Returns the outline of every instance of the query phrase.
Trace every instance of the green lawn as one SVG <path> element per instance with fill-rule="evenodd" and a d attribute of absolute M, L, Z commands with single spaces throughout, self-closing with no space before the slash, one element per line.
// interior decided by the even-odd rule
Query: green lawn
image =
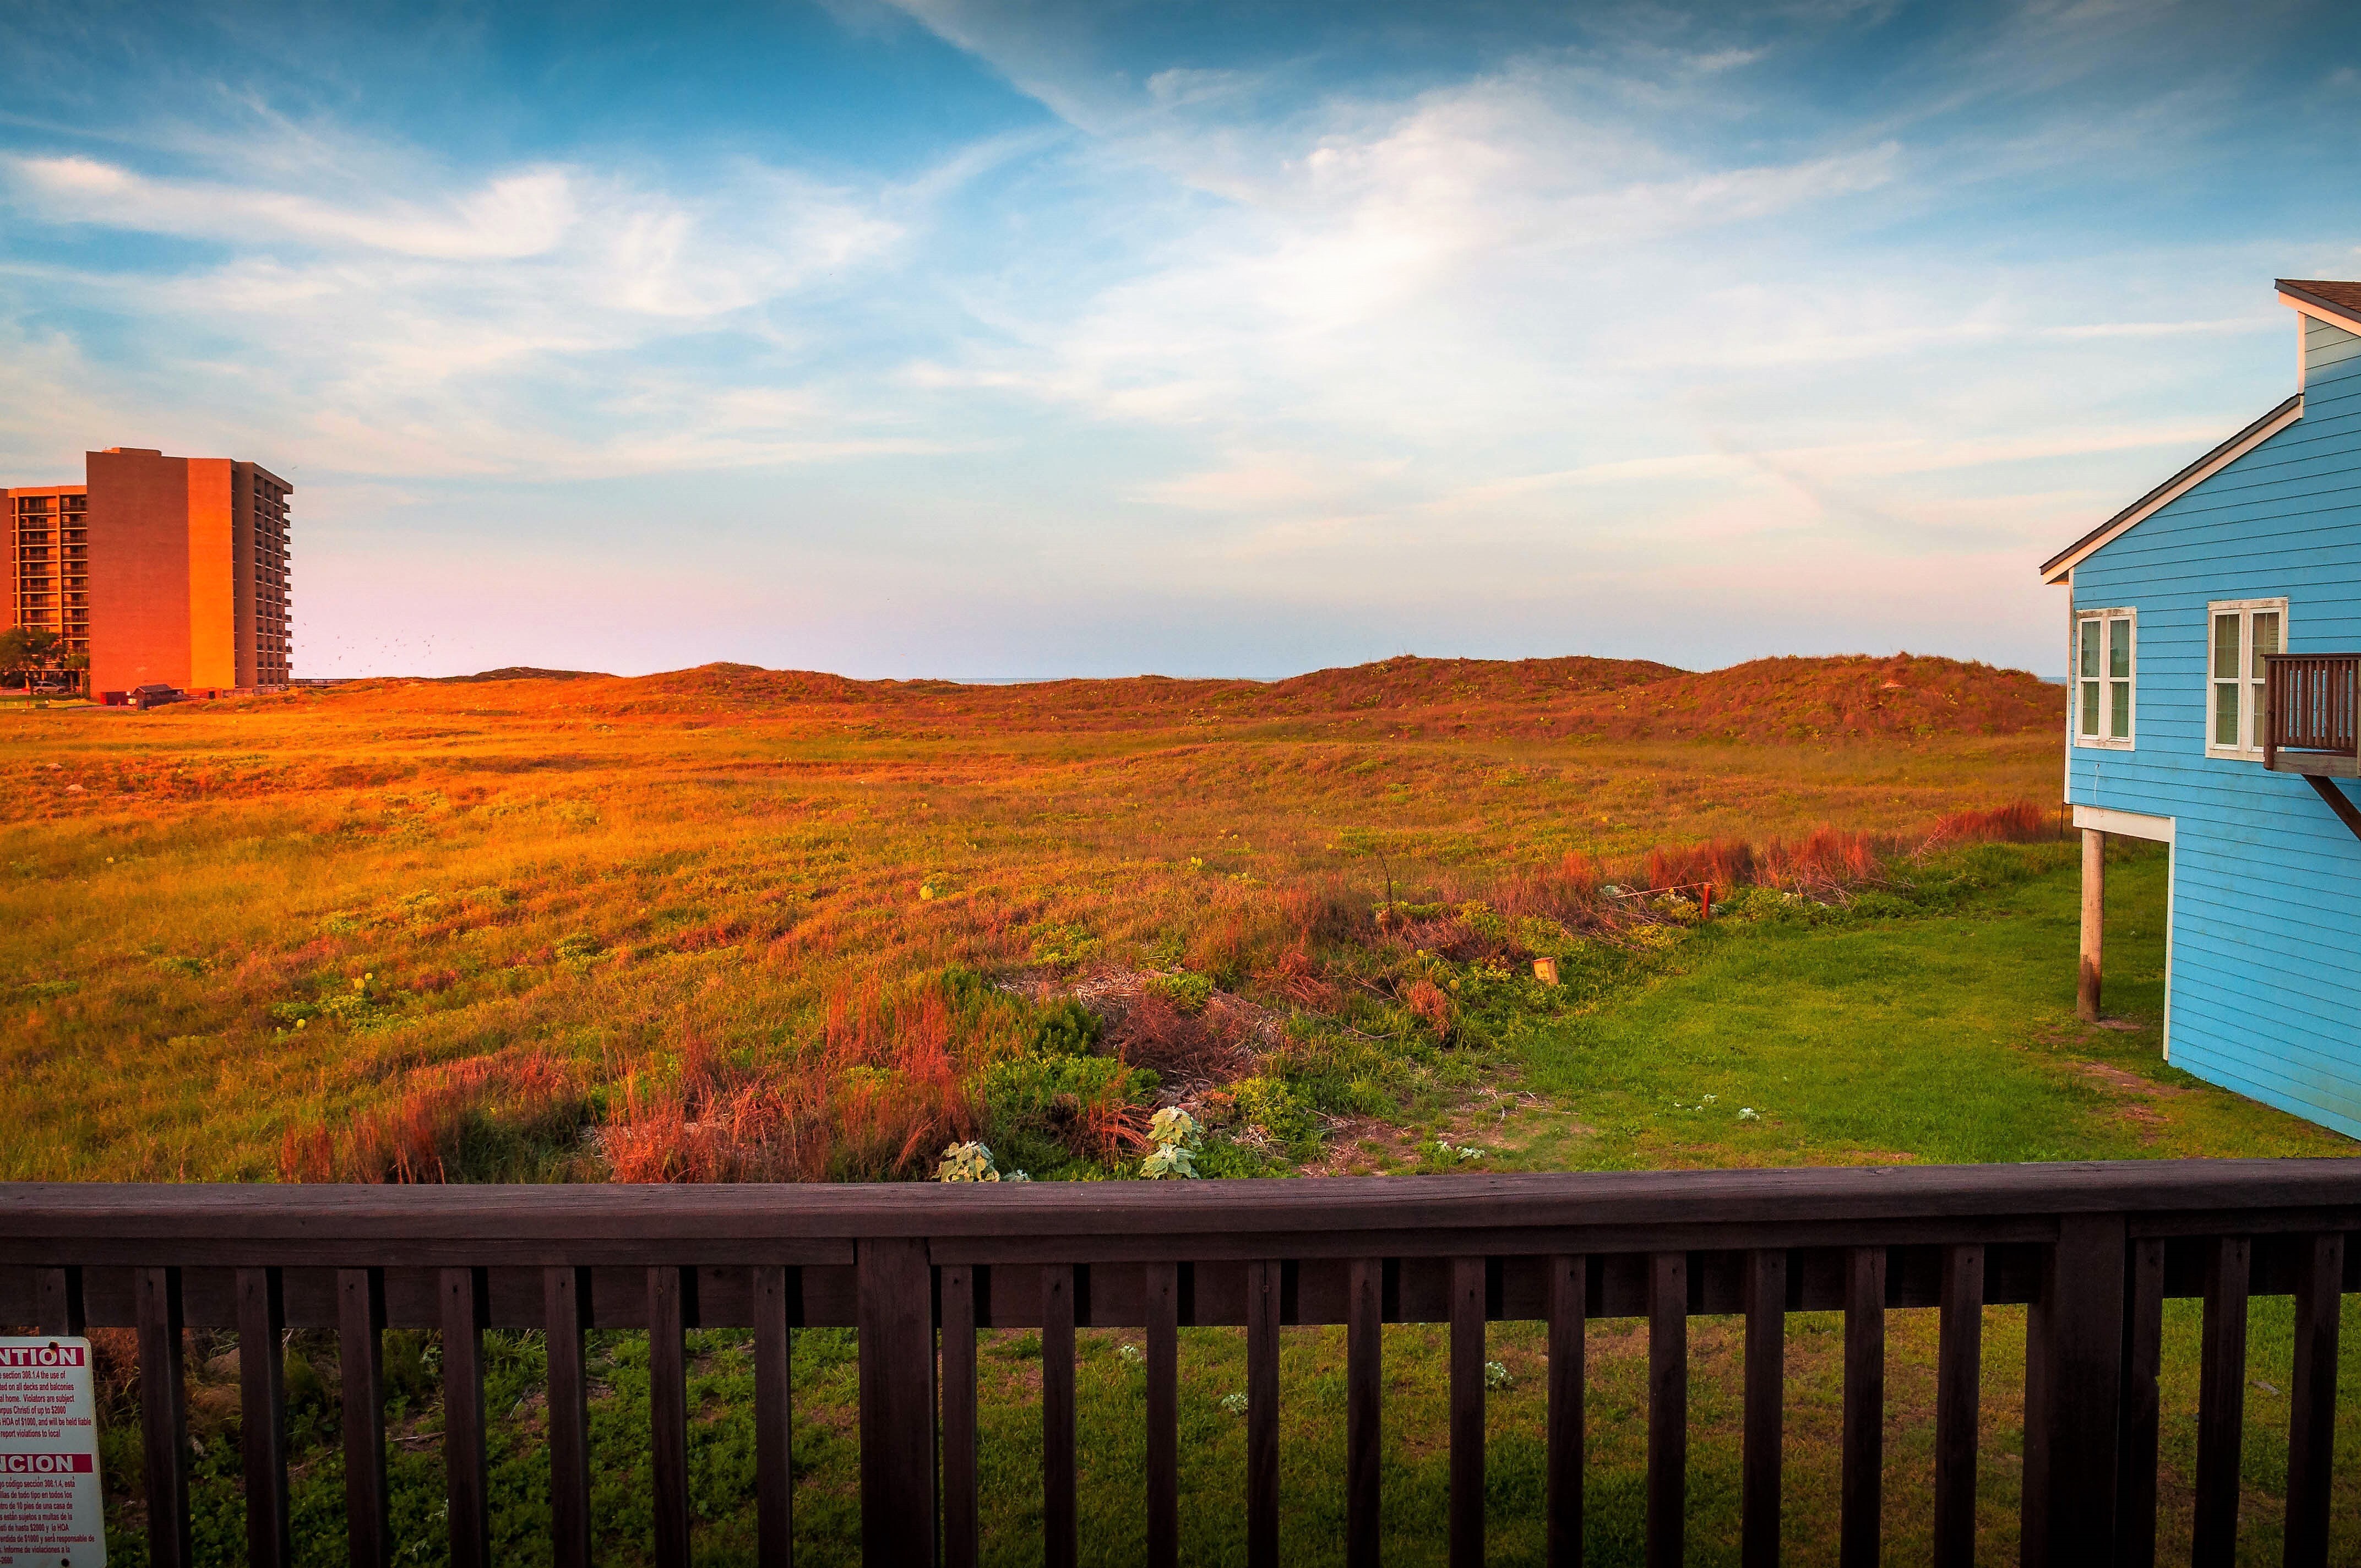
<path fill-rule="evenodd" d="M 1993 884 L 1939 915 L 1716 923 L 1586 1012 L 1510 1031 L 1481 1093 L 1416 1130 L 1484 1150 L 1486 1166 L 1532 1168 L 2353 1153 L 2346 1140 L 2193 1080 L 2160 1062 L 2165 862 L 2159 853 L 2125 848 L 2111 875 L 2109 1007 L 2135 1026 L 2093 1029 L 2072 1017 L 2076 876 L 2057 850 L 1990 852 Z M 1326 1563 L 1341 1558 L 1344 1385 L 1341 1330 L 1286 1330 L 1282 1364 L 1286 1562 Z M 1084 1331 L 1079 1372 L 1083 1561 L 1113 1565 L 1139 1560 L 1144 1376 L 1120 1351 L 1137 1334 Z M 1234 1330 L 1183 1331 L 1183 1506 L 1192 1563 L 1242 1563 L 1245 1421 L 1222 1402 L 1244 1388 L 1243 1338 Z M 1388 1563 L 1443 1562 L 1444 1331 L 1414 1325 L 1387 1330 Z M 752 1562 L 752 1346 L 735 1332 L 693 1335 L 692 1428 L 700 1562 Z M 797 1335 L 800 1561 L 855 1562 L 854 1363 L 849 1333 L 814 1329 Z M 1590 1337 L 1589 1561 L 1637 1563 L 1642 1542 L 1645 1350 L 1642 1324 L 1595 1323 Z M 997 1564 L 1038 1561 L 1038 1341 L 1028 1332 L 990 1335 L 981 1357 L 987 1556 Z M 1786 1532 L 1793 1561 L 1832 1561 L 1842 1320 L 1815 1313 L 1790 1319 Z M 1489 1403 L 1492 1561 L 1535 1562 L 1540 1554 L 1543 1364 L 1538 1325 L 1495 1325 L 1491 1351 L 1511 1380 Z M 1734 1320 L 1693 1321 L 1690 1562 L 1735 1563 L 1741 1357 Z M 610 1563 L 646 1558 L 644 1339 L 594 1336 L 598 1526 Z M 1926 1557 L 1935 1337 L 1931 1312 L 1899 1311 L 1889 1320 L 1887 1534 L 1893 1562 Z M 502 1563 L 545 1561 L 545 1464 L 537 1446 L 538 1339 L 500 1334 L 490 1354 Z M 2243 1561 L 2276 1563 L 2290 1352 L 2288 1303 L 2269 1298 L 2253 1309 Z M 2025 1314 L 1994 1307 L 1987 1317 L 1982 1541 L 1986 1561 L 2015 1561 Z M 342 1561 L 341 1476 L 332 1443 L 333 1340 L 306 1343 L 326 1385 L 298 1374 L 298 1526 L 304 1563 Z M 2194 1451 L 2197 1308 L 2180 1301 L 2167 1309 L 2162 1557 L 2186 1554 Z M 421 1371 L 399 1397 L 395 1463 L 403 1564 L 443 1561 L 433 1383 Z M 194 1400 L 204 1560 L 237 1560 L 236 1409 L 218 1361 Z M 137 1497 L 137 1430 L 120 1423 L 107 1439 L 111 1488 Z M 2361 1358 L 2345 1358 L 2339 1443 L 2361 1453 Z M 2355 1486 L 2338 1497 L 2338 1560 L 2361 1558 Z M 1372 1128 L 1366 1150 L 1378 1164 L 1398 1159 L 1403 1139 Z M 432 1336 L 402 1336 L 396 1365 L 432 1349 Z M 143 1563 L 144 1549 L 126 1532 L 116 1561 Z M 2361 1316 L 2348 1308 L 2346 1343 L 2361 1343 Z"/>
<path fill-rule="evenodd" d="M 1697 933 L 1660 978 L 1587 1017 L 1533 1035 L 1525 1044 L 1524 1086 L 1546 1103 L 1502 1124 L 1498 1158 L 1521 1168 L 1556 1169 L 1742 1164 L 1976 1163 L 2066 1159 L 2355 1154 L 2357 1146 L 2340 1135 L 2204 1084 L 2162 1061 L 2167 861 L 2161 850 L 2119 845 L 2110 870 L 2105 1006 L 2124 1028 L 2091 1028 L 2073 1015 L 2080 879 L 2068 868 L 1973 896 L 1956 914 L 1833 925 L 1717 926 Z"/>

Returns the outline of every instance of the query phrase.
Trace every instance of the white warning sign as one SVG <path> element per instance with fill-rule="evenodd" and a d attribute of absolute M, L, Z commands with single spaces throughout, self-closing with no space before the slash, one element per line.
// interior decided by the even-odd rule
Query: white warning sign
<path fill-rule="evenodd" d="M 91 1356 L 88 1340 L 75 1337 L 0 1338 L 0 1568 L 93 1568 L 106 1562 L 97 1457 Z"/>

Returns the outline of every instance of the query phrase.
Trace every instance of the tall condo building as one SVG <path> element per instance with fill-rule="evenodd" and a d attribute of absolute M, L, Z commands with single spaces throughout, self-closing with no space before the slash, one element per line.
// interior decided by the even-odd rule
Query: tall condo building
<path fill-rule="evenodd" d="M 87 658 L 87 690 L 99 695 L 160 682 L 188 691 L 283 686 L 291 676 L 288 483 L 256 464 L 231 459 L 169 457 L 155 450 L 117 447 L 87 454 L 84 485 L 12 488 L 0 493 L 10 528 L 15 624 L 58 633 L 60 656 Z"/>

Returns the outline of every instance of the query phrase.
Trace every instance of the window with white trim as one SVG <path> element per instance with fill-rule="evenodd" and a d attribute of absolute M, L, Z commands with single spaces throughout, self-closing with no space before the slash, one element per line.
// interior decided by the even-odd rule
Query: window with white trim
<path fill-rule="evenodd" d="M 2206 754 L 2213 757 L 2258 761 L 2263 754 L 2265 718 L 2264 656 L 2284 651 L 2287 643 L 2288 599 L 2280 598 L 2216 601 L 2208 605 L 2208 685 Z"/>
<path fill-rule="evenodd" d="M 2129 748 L 2133 745 L 2136 696 L 2136 611 L 2130 609 L 2110 609 L 2079 612 L 2076 626 L 2075 739 L 2077 745 Z"/>

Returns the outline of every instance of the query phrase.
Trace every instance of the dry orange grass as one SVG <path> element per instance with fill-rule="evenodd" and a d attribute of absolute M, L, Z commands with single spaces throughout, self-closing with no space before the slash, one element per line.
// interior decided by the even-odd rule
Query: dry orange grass
<path fill-rule="evenodd" d="M 1918 843 L 1943 819 L 2055 795 L 2057 694 L 2017 672 L 1909 658 L 1766 662 L 1699 676 L 1615 661 L 1397 662 L 1271 684 L 1143 680 L 997 687 L 870 682 L 723 666 L 653 677 L 374 684 L 131 714 L 59 710 L 1 714 L 0 1178 L 436 1176 L 504 1170 L 513 1128 L 577 1115 L 600 1130 L 580 1157 L 632 1177 L 908 1175 L 972 1120 L 962 1085 L 1014 1045 L 1005 1016 L 934 1014 L 949 965 L 997 974 L 1096 963 L 1196 968 L 1283 1003 L 1320 1005 L 1319 947 L 1361 930 L 1383 899 L 1489 898 L 1505 910 L 1582 905 L 1602 882 L 1844 878 L 1876 841 Z M 1118 1148 L 1126 1126 L 1104 1109 L 1095 1136 Z"/>

